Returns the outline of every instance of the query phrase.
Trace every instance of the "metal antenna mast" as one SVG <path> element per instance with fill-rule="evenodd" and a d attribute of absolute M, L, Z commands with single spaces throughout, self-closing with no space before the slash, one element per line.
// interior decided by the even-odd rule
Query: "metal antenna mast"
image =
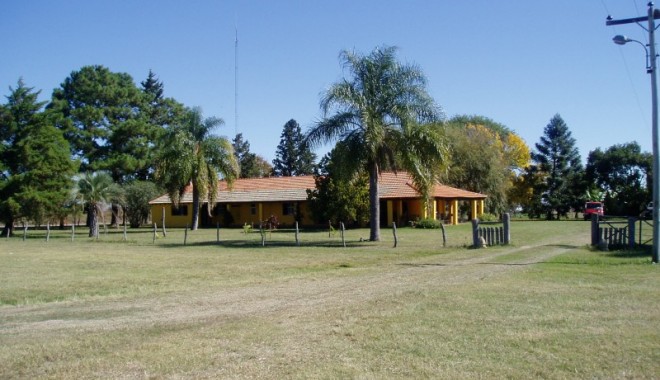
<path fill-rule="evenodd" d="M 238 135 L 238 37 L 237 26 L 235 26 L 235 135 Z"/>

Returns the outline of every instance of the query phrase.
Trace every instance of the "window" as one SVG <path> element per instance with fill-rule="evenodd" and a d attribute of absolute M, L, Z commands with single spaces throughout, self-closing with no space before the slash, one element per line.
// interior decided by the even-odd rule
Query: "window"
<path fill-rule="evenodd" d="M 257 207 L 256 203 L 253 203 L 250 205 L 251 215 L 257 215 Z"/>
<path fill-rule="evenodd" d="M 184 216 L 188 215 L 188 209 L 187 205 L 181 205 L 178 207 L 172 206 L 171 211 L 171 215 L 174 216 Z"/>
<path fill-rule="evenodd" d="M 294 215 L 295 213 L 295 204 L 291 202 L 285 202 L 282 204 L 283 208 L 282 211 L 283 215 Z"/>

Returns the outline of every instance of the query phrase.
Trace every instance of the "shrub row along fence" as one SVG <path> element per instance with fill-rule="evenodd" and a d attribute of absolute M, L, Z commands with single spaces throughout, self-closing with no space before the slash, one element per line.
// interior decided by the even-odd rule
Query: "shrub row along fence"
<path fill-rule="evenodd" d="M 510 243 L 510 214 L 503 214 L 502 221 L 496 222 L 481 222 L 477 219 L 472 219 L 472 224 L 473 246 L 477 248 L 482 248 L 487 246 L 500 245 L 506 245 Z"/>

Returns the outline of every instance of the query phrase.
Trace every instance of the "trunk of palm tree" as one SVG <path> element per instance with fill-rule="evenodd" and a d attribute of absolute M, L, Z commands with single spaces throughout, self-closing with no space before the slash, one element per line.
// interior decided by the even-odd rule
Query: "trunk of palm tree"
<path fill-rule="evenodd" d="M 197 230 L 198 228 L 198 222 L 199 218 L 200 206 L 199 191 L 195 185 L 193 183 L 193 196 L 192 213 L 192 217 L 191 230 Z"/>
<path fill-rule="evenodd" d="M 112 203 L 111 208 L 112 212 L 111 219 L 111 227 L 117 227 L 118 223 L 119 206 L 120 207 L 117 203 Z"/>
<path fill-rule="evenodd" d="M 369 189 L 370 211 L 370 241 L 380 241 L 380 207 L 378 187 L 378 165 L 374 162 L 371 166 L 369 174 Z"/>
<path fill-rule="evenodd" d="M 98 237 L 99 231 L 97 216 L 97 206 L 95 205 L 89 205 L 88 213 L 89 233 L 89 237 Z"/>

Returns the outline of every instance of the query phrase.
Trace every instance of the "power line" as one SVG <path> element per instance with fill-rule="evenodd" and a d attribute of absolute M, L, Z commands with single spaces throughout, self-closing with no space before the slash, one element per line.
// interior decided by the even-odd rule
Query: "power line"
<path fill-rule="evenodd" d="M 649 124 L 638 94 L 636 90 L 635 84 L 624 53 L 621 46 L 619 46 L 619 53 L 622 60 L 626 75 L 630 84 L 631 90 L 639 111 L 641 117 L 645 125 Z M 607 15 L 611 15 L 611 13 L 605 2 L 605 0 L 601 0 L 601 3 Z M 633 0 L 634 5 L 638 15 L 640 13 L 637 4 L 636 0 Z M 617 30 L 616 25 L 612 25 L 612 29 L 615 35 L 619 34 Z M 647 39 L 647 36 L 644 37 Z"/>

